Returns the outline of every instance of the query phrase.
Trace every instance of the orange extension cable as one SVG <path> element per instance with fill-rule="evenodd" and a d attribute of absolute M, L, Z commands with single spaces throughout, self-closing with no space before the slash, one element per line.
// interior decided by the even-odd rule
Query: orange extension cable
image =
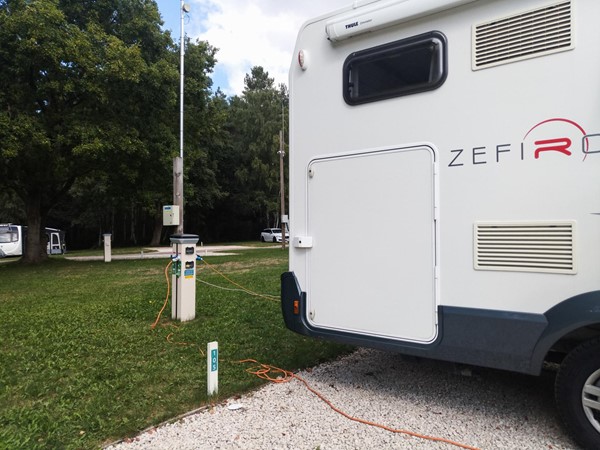
<path fill-rule="evenodd" d="M 231 279 L 203 259 L 201 259 L 202 261 L 209 269 L 240 289 L 242 291 L 248 294 L 253 296 L 262 298 L 273 301 L 279 301 L 279 297 L 274 296 L 270 295 L 257 293 L 248 289 L 236 282 Z M 170 281 L 168 271 L 169 267 L 171 266 L 173 261 L 170 261 L 165 268 L 164 274 L 166 279 L 167 287 L 167 292 L 165 300 L 163 305 L 157 316 L 155 322 L 151 325 L 151 329 L 155 329 L 158 324 L 163 313 L 167 305 L 169 300 L 170 290 Z"/>
<path fill-rule="evenodd" d="M 312 388 L 306 380 L 290 371 L 264 364 L 252 359 L 246 359 L 238 362 L 243 363 L 252 363 L 256 365 L 247 369 L 245 371 L 267 381 L 278 383 L 286 383 L 296 379 L 303 383 L 307 389 L 320 399 L 336 412 L 348 419 L 359 423 L 380 428 L 393 433 L 405 434 L 416 438 L 445 443 L 461 448 L 469 450 L 479 450 L 478 448 L 459 443 L 448 439 L 424 435 L 406 430 L 396 429 L 380 424 L 351 416 L 335 406 L 319 392 Z"/>
<path fill-rule="evenodd" d="M 169 300 L 170 290 L 170 282 L 168 274 L 168 270 L 172 263 L 172 261 L 170 261 L 165 268 L 165 271 L 164 271 L 167 284 L 167 292 L 165 300 L 163 305 L 161 309 L 156 318 L 155 322 L 151 325 L 151 329 L 155 329 L 155 328 L 160 320 L 162 314 L 167 305 Z"/>
<path fill-rule="evenodd" d="M 362 424 L 380 428 L 393 433 L 404 434 L 421 439 L 444 443 L 468 450 L 479 450 L 478 448 L 459 443 L 448 439 L 424 435 L 414 432 L 408 430 L 396 429 L 380 424 L 352 416 L 348 414 L 336 407 L 322 394 L 311 387 L 306 380 L 290 371 L 285 370 L 274 366 L 263 364 L 253 359 L 246 359 L 238 362 L 241 363 L 252 363 L 256 365 L 245 370 L 247 372 L 265 380 L 276 383 L 286 383 L 296 379 L 303 383 L 307 389 L 329 406 L 333 410 L 348 419 Z M 167 283 L 167 292 L 165 301 L 151 328 L 155 329 L 160 320 L 162 314 L 168 303 L 170 292 L 170 283 L 168 270 L 172 263 L 172 260 L 165 268 L 165 276 Z M 183 342 L 176 342 L 172 340 L 173 332 L 166 337 L 167 341 L 173 344 L 188 346 L 196 346 L 194 344 Z M 208 267 L 235 285 L 240 286 L 231 280 L 207 263 Z M 249 293 L 269 299 L 268 296 L 256 294 L 243 288 Z M 205 354 L 200 348 L 200 352 L 203 356 Z"/>
<path fill-rule="evenodd" d="M 213 266 L 206 261 L 207 260 L 202 259 L 202 262 L 212 271 L 220 276 L 233 285 L 237 287 L 242 291 L 250 295 L 262 298 L 273 301 L 279 301 L 280 299 L 279 297 L 266 294 L 262 294 L 252 291 L 237 283 L 218 270 Z"/>

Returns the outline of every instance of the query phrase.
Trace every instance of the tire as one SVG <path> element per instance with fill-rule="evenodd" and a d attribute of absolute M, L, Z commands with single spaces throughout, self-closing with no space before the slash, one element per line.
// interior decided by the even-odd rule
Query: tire
<path fill-rule="evenodd" d="M 266 242 L 264 236 L 261 236 L 261 240 L 263 243 Z"/>
<path fill-rule="evenodd" d="M 600 449 L 600 338 L 596 338 L 580 345 L 570 352 L 564 360 L 557 375 L 555 387 L 555 398 L 559 414 L 571 436 L 585 449 Z"/>
<path fill-rule="evenodd" d="M 277 242 L 277 240 L 274 236 L 272 242 L 275 243 Z"/>

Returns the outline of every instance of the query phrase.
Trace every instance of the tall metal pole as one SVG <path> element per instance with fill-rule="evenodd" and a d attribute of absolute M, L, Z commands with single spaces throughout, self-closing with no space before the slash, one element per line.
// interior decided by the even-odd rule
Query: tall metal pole
<path fill-rule="evenodd" d="M 184 141 L 184 71 L 184 57 L 185 53 L 184 30 L 184 24 L 185 10 L 186 6 L 184 0 L 180 0 L 180 70 L 180 158 L 183 159 Z"/>
<path fill-rule="evenodd" d="M 284 133 L 282 128 L 279 135 L 280 141 L 280 149 L 278 153 L 280 157 L 280 181 L 281 203 L 281 219 L 282 241 L 282 249 L 285 249 L 286 245 L 286 229 L 287 221 L 284 222 L 285 212 L 285 190 L 284 175 L 284 154 L 285 156 L 283 139 Z"/>
<path fill-rule="evenodd" d="M 175 158 L 174 163 L 174 178 L 177 184 L 174 190 L 174 204 L 179 205 L 179 224 L 177 227 L 177 234 L 183 234 L 184 230 L 184 169 L 184 165 L 183 161 L 184 153 L 184 66 L 185 44 L 184 21 L 185 13 L 189 11 L 189 6 L 184 3 L 184 0 L 180 0 L 180 147 L 179 158 Z"/>

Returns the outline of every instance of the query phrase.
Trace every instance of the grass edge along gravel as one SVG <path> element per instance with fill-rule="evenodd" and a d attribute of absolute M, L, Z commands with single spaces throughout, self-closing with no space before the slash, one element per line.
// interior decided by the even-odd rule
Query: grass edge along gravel
<path fill-rule="evenodd" d="M 29 267 L 11 263 L 0 265 L 0 312 L 3 324 L 0 328 L 0 433 L 0 449 L 97 448 L 202 407 L 255 389 L 264 383 L 245 371 L 237 361 L 252 358 L 292 370 L 310 367 L 346 352 L 350 348 L 305 338 L 288 331 L 283 324 L 279 302 L 251 296 L 244 292 L 224 290 L 201 283 L 197 284 L 197 318 L 191 322 L 177 323 L 170 320 L 170 305 L 153 331 L 151 326 L 164 302 L 167 289 L 164 272 L 167 260 L 145 260 L 102 262 L 78 262 L 52 258 L 48 263 Z M 240 252 L 237 256 L 207 257 L 207 261 L 230 279 L 254 292 L 278 296 L 280 274 L 287 269 L 287 252 L 274 248 Z M 206 342 L 219 341 L 219 395 L 209 399 L 206 390 Z M 227 280 L 200 263 L 197 277 L 213 285 L 230 288 Z"/>

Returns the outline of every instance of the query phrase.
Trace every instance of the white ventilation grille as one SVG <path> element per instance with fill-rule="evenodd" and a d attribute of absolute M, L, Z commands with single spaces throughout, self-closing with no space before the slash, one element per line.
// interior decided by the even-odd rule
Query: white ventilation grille
<path fill-rule="evenodd" d="M 476 223 L 474 229 L 475 249 L 475 269 L 480 270 L 522 271 L 571 274 L 576 273 L 574 251 L 575 253 L 575 222 L 558 222 L 550 223 L 543 223 Z"/>
<path fill-rule="evenodd" d="M 473 26 L 473 70 L 477 70 L 521 60 L 572 49 L 573 45 L 573 25 L 572 2 L 570 0 L 557 3 L 533 10 Z"/>

